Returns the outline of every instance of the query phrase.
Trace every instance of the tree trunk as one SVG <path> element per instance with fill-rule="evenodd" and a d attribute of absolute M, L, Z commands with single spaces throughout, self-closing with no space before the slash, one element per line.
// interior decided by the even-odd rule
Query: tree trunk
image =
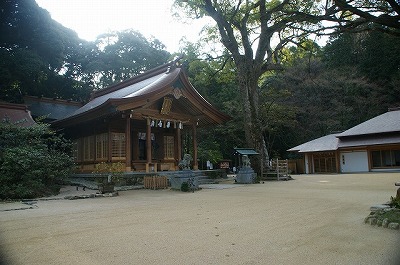
<path fill-rule="evenodd" d="M 234 58 L 241 61 L 240 62 L 236 61 L 237 68 L 237 77 L 241 96 L 245 122 L 244 128 L 247 146 L 256 149 L 260 154 L 254 166 L 257 172 L 262 173 L 264 161 L 268 160 L 268 154 L 263 136 L 262 126 L 259 115 L 259 104 L 258 81 L 261 75 L 261 66 L 254 64 L 254 59 Z"/>

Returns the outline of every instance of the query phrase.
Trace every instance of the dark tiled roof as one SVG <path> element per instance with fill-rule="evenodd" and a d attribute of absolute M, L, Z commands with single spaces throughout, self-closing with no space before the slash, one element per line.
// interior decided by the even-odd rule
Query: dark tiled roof
<path fill-rule="evenodd" d="M 43 116 L 50 120 L 56 120 L 61 119 L 69 115 L 74 112 L 82 106 L 82 104 L 77 102 L 70 101 L 57 99 L 46 98 L 42 98 L 29 96 L 25 96 L 24 101 L 27 105 L 33 116 L 37 117 L 41 117 Z"/>
<path fill-rule="evenodd" d="M 6 103 L 0 102 L 0 121 L 3 122 L 10 122 L 10 123 L 18 125 L 22 127 L 28 127 L 36 124 L 31 115 L 29 110 L 28 110 L 26 105 L 16 104 Z"/>
<path fill-rule="evenodd" d="M 342 137 L 353 136 L 373 134 L 377 134 L 393 132 L 400 132 L 400 110 L 396 110 L 392 111 L 389 111 L 383 114 L 366 121 L 339 134 L 337 137 L 341 138 Z"/>
<path fill-rule="evenodd" d="M 259 153 L 254 150 L 255 149 L 245 148 L 234 148 L 235 152 L 236 153 L 237 153 L 241 155 L 258 155 Z"/>

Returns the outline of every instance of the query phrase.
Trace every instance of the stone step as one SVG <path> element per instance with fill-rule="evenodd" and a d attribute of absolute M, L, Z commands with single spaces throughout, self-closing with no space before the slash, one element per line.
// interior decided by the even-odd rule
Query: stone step
<path fill-rule="evenodd" d="M 199 184 L 214 184 L 219 183 L 215 180 L 217 179 L 213 179 L 207 178 L 209 177 L 204 175 L 200 175 L 198 176 L 197 176 Z"/>
<path fill-rule="evenodd" d="M 262 178 L 260 179 L 263 180 L 278 180 L 277 175 L 275 174 L 264 174 Z M 293 178 L 289 175 L 280 175 L 279 180 L 290 180 Z"/>

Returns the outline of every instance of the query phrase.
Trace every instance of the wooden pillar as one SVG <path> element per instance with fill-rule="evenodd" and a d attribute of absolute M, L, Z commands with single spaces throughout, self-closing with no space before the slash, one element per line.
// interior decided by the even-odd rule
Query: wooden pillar
<path fill-rule="evenodd" d="M 339 151 L 335 151 L 336 167 L 336 173 L 340 173 L 341 172 L 340 169 L 340 153 Z"/>
<path fill-rule="evenodd" d="M 197 131 L 196 124 L 193 124 L 192 128 L 193 136 L 193 168 L 194 170 L 198 170 L 198 164 L 197 157 L 198 159 L 197 152 Z"/>
<path fill-rule="evenodd" d="M 146 153 L 147 163 L 151 163 L 152 159 L 151 146 L 151 127 L 150 123 L 151 123 L 150 119 L 147 119 L 146 134 Z"/>
<path fill-rule="evenodd" d="M 180 161 L 182 158 L 182 151 L 181 134 L 181 128 L 180 130 L 179 126 L 176 126 L 175 133 L 176 139 L 176 143 L 177 149 L 176 147 L 177 152 L 176 153 L 176 159 L 178 162 L 177 166 L 176 164 L 176 169 L 178 169 L 178 165 Z"/>
<path fill-rule="evenodd" d="M 112 134 L 110 126 L 108 126 L 108 162 L 111 163 L 112 161 Z"/>
<path fill-rule="evenodd" d="M 128 172 L 131 171 L 131 132 L 131 120 L 129 115 L 127 115 L 126 120 L 125 132 L 126 152 L 126 160 L 125 165 L 126 163 L 126 170 L 124 171 Z"/>

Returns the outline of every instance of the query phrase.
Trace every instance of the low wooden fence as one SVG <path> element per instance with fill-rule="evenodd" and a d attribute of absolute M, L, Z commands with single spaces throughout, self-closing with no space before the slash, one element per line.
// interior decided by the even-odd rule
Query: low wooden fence
<path fill-rule="evenodd" d="M 166 176 L 145 176 L 144 179 L 144 188 L 147 189 L 155 189 L 153 190 L 160 189 L 164 189 L 168 188 L 168 180 Z"/>
<path fill-rule="evenodd" d="M 290 179 L 289 170 L 289 164 L 287 159 L 285 160 L 274 159 L 270 161 L 270 164 L 268 170 L 264 174 L 263 179 L 271 179 L 282 180 L 286 180 Z"/>

